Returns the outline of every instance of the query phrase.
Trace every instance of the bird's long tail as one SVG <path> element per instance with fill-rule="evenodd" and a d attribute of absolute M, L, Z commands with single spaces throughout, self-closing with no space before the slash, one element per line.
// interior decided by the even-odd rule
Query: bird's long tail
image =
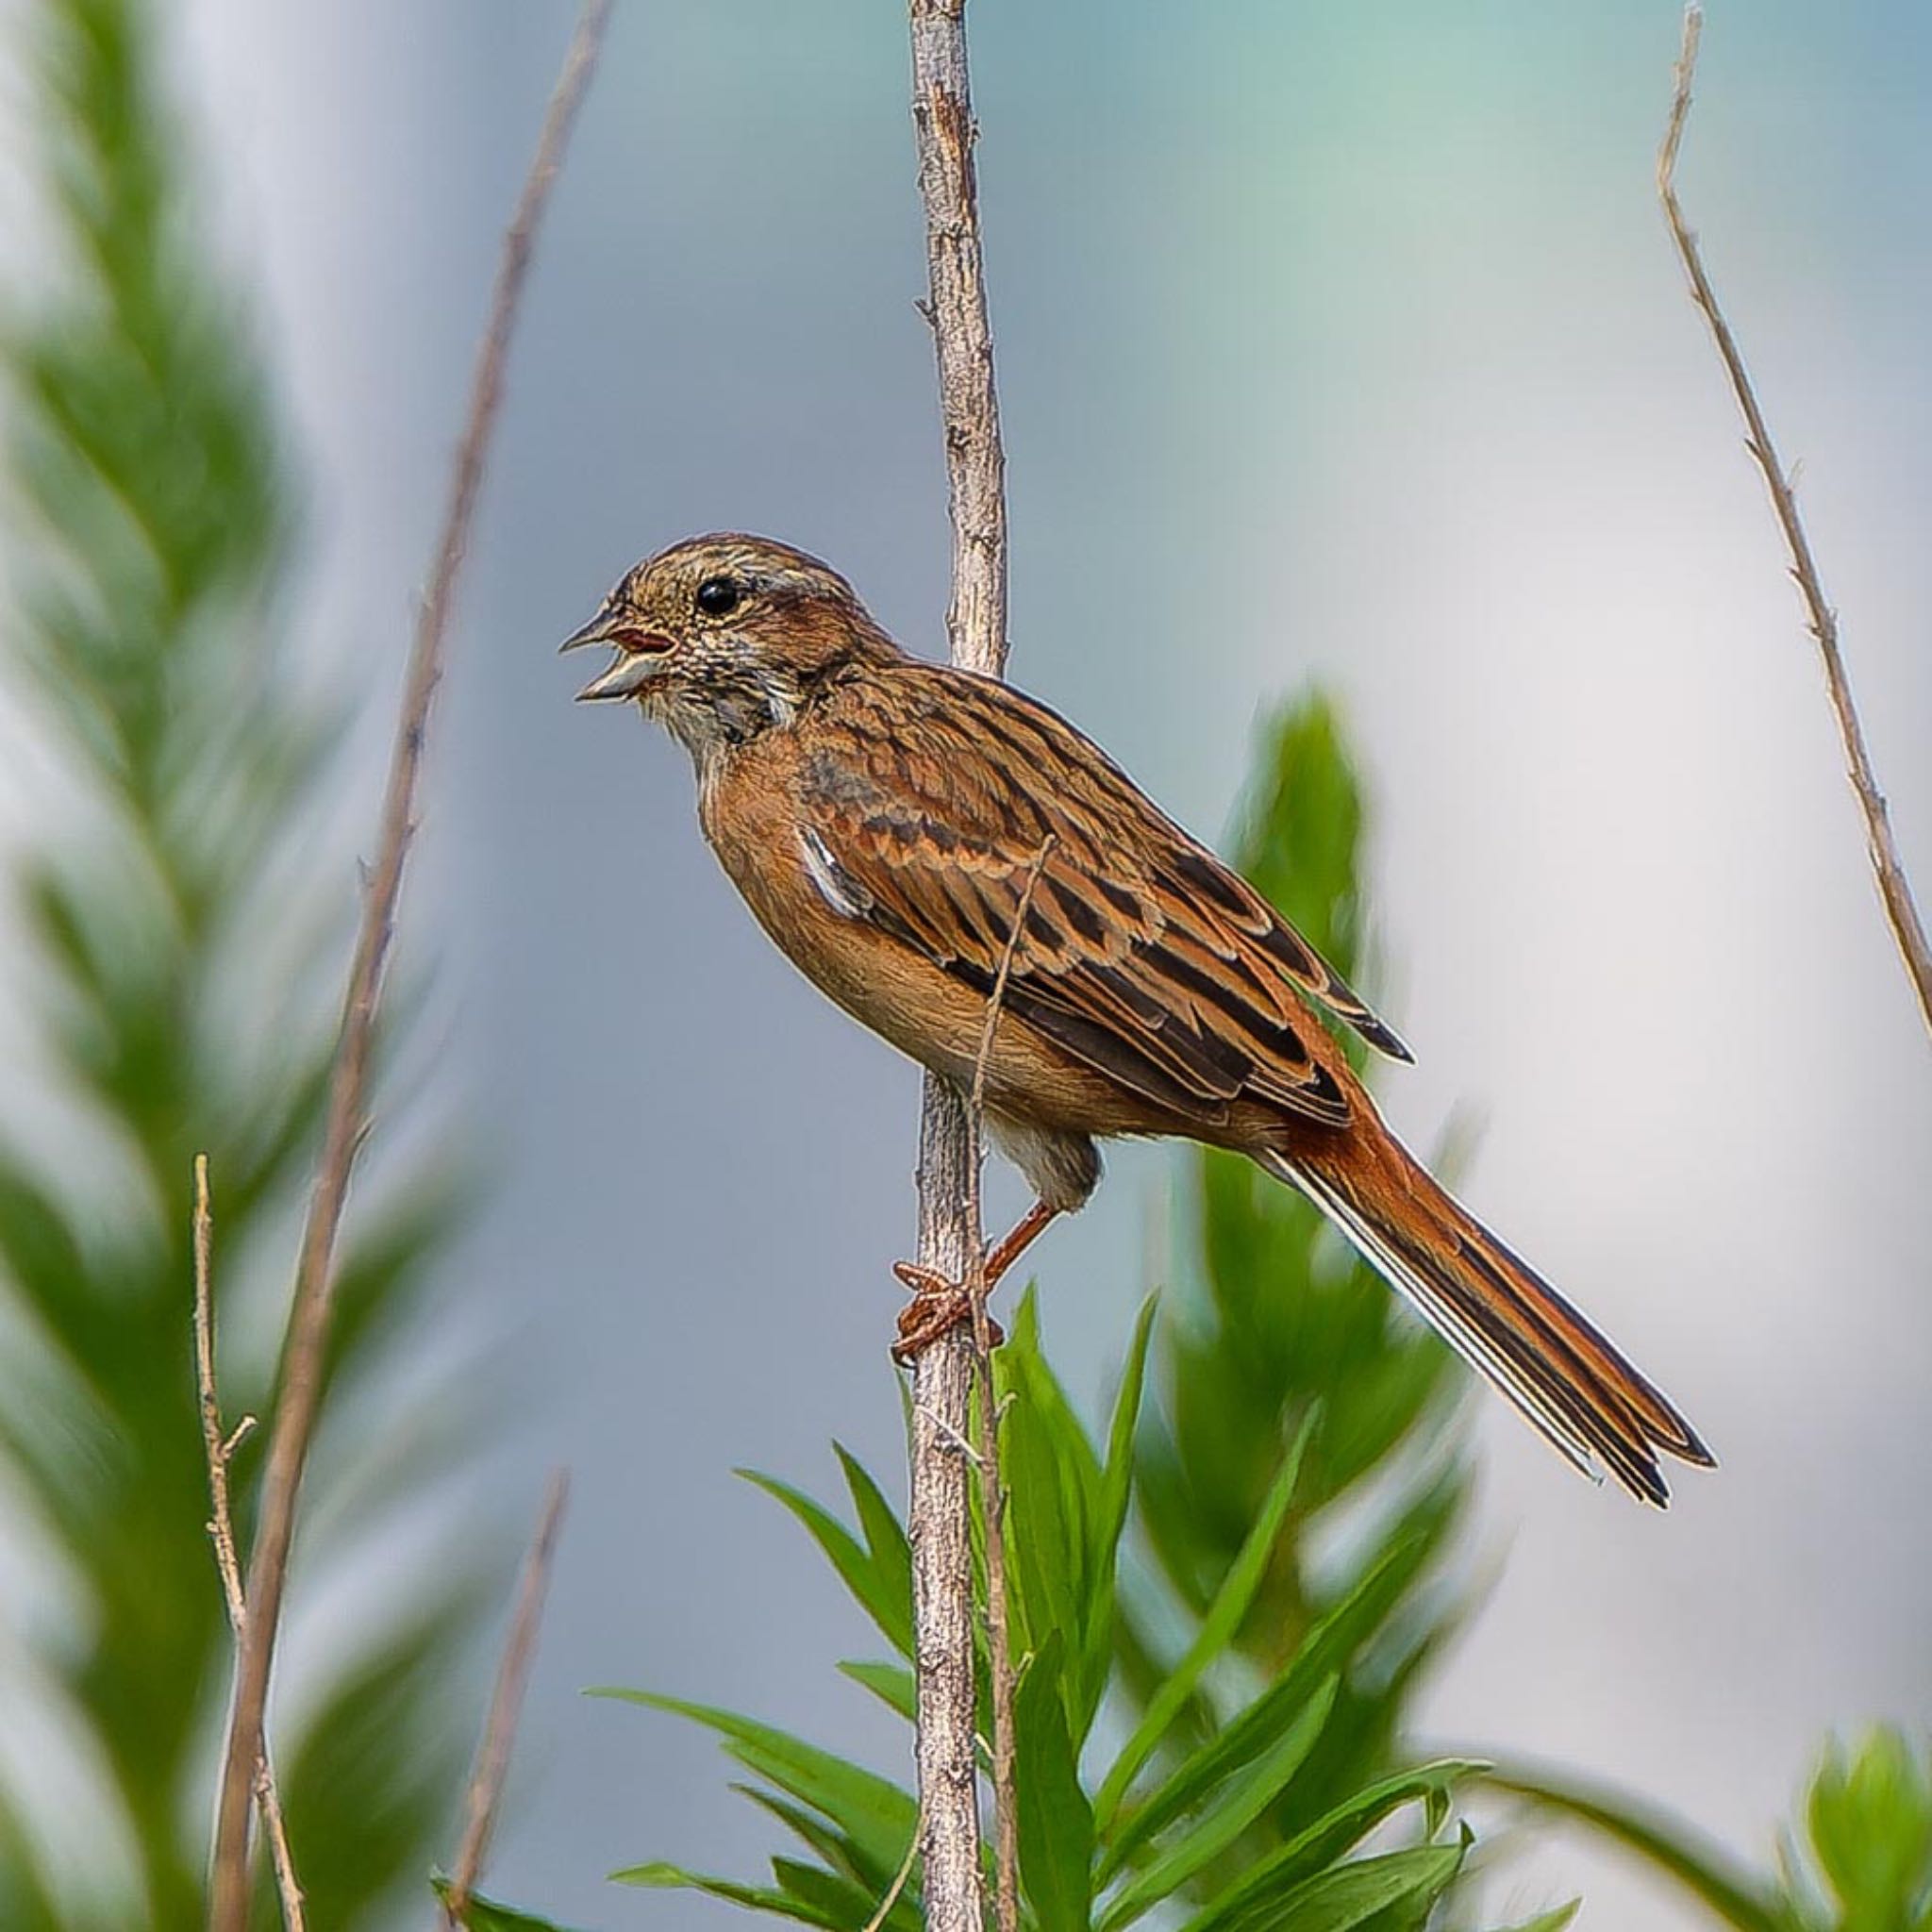
<path fill-rule="evenodd" d="M 1461 1207 L 1386 1130 L 1373 1137 L 1359 1132 L 1258 1157 L 1263 1166 L 1307 1193 L 1370 1262 L 1464 1358 L 1482 1373 L 1577 1468 L 1596 1478 L 1601 1464 L 1640 1499 L 1663 1507 L 1670 1494 L 1658 1464 L 1658 1451 L 1690 1463 L 1711 1467 L 1715 1460 L 1679 1411 L 1586 1318 Z"/>

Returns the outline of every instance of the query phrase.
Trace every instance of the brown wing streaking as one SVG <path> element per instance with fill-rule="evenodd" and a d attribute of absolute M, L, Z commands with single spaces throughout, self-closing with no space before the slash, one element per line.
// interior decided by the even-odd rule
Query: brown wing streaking
<path fill-rule="evenodd" d="M 1041 864 L 1007 993 L 1007 1008 L 1081 1059 L 1178 1117 L 1207 1127 L 1224 1122 L 1237 1097 L 1270 1102 L 1304 1118 L 1339 1126 L 1350 1117 L 1347 1099 L 1307 1044 L 1318 1024 L 1303 996 L 1319 997 L 1378 1043 L 1400 1051 L 1398 1042 L 1255 891 L 1162 815 L 1100 751 L 1047 708 L 987 679 L 909 661 L 892 671 L 889 704 L 874 678 L 823 692 L 800 787 L 808 837 L 852 909 L 981 992 L 990 992 L 1035 863 Z"/>

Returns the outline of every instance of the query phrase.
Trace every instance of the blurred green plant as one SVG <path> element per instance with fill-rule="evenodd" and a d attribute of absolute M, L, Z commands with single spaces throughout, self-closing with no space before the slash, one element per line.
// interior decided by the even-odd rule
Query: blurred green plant
<path fill-rule="evenodd" d="M 1830 1740 L 1802 1802 L 1800 1818 L 1779 1835 L 1775 1873 L 1756 1874 L 1677 1818 L 1633 1796 L 1563 1774 L 1512 1769 L 1491 1776 L 1495 1786 L 1585 1824 L 1700 1902 L 1716 1924 L 1746 1932 L 1932 1932 L 1932 1745 L 1915 1744 L 1894 1727 L 1877 1727 L 1853 1748 Z"/>
<path fill-rule="evenodd" d="M 14 1524 L 30 1522 L 51 1574 L 8 1696 L 69 1740 L 91 1795 L 60 1830 L 37 1764 L 8 1756 L 0 1790 L 0 1925 L 175 1927 L 201 1920 L 208 1772 L 229 1661 L 224 1610 L 204 1526 L 209 1506 L 189 1345 L 191 1157 L 209 1152 L 215 1197 L 223 1397 L 229 1418 L 272 1407 L 295 1199 L 312 1158 L 334 1024 L 332 975 L 352 894 L 348 856 L 317 868 L 322 786 L 342 720 L 299 691 L 276 602 L 291 553 L 289 491 L 253 340 L 213 271 L 185 178 L 181 139 L 158 94 L 156 26 L 141 0 L 44 0 L 36 18 L 43 195 L 60 285 L 0 340 L 7 410 L 8 619 L 5 667 L 53 769 L 57 806 L 19 857 L 12 883 L 34 958 L 29 1024 L 44 1065 L 40 1105 L 11 1109 L 0 1140 L 0 1265 L 7 1299 L 0 1436 Z M 458 1563 L 425 1587 L 391 1590 L 366 1638 L 298 1671 L 283 1702 L 277 1772 L 314 1925 L 371 1924 L 400 1880 L 421 1874 L 459 1778 L 461 1742 L 443 1693 L 478 1612 L 481 1575 Z M 453 1230 L 461 1191 L 452 1172 L 420 1166 L 391 1179 L 345 1261 L 328 1397 L 332 1412 L 372 1390 Z M 379 1448 L 335 1441 L 311 1499 L 337 1515 L 337 1552 L 380 1531 L 460 1450 L 455 1434 L 401 1455 L 392 1433 Z M 252 1441 L 234 1464 L 244 1549 L 254 1487 Z"/>
<path fill-rule="evenodd" d="M 1226 1850 L 1217 1869 L 1229 1872 L 1304 1832 L 1312 1817 L 1396 1763 L 1409 1698 L 1457 1626 L 1463 1608 L 1451 1560 L 1472 1486 L 1456 1423 L 1467 1378 L 1451 1354 L 1327 1228 L 1312 1206 L 1238 1157 L 1205 1149 L 1194 1154 L 1192 1211 L 1181 1214 L 1184 1292 L 1164 1310 L 1156 1340 L 1158 1400 L 1137 1443 L 1137 1505 L 1158 1587 L 1135 1590 L 1116 1625 L 1124 1691 L 1144 1709 L 1170 1674 L 1167 1659 L 1225 1586 L 1273 1482 L 1279 1443 L 1307 1429 L 1307 1452 L 1232 1647 L 1256 1670 L 1273 1675 L 1320 1630 L 1337 1670 L 1335 1703 L 1304 1774 Z M 1372 980 L 1361 873 L 1363 800 L 1331 706 L 1313 695 L 1288 706 L 1264 725 L 1228 856 L 1348 979 Z M 1214 1734 L 1225 1719 L 1210 1699 L 1195 1697 L 1169 1738 L 1169 1757 Z"/>
<path fill-rule="evenodd" d="M 1204 1307 L 1177 1320 L 1141 1309 L 1104 1439 L 1091 1439 L 1042 1354 L 1030 1290 L 994 1362 L 1008 1509 L 1008 1623 L 1014 1657 L 1019 1866 L 1024 1922 L 1038 1932 L 1122 1932 L 1144 1921 L 1203 1932 L 1414 1932 L 1438 1915 L 1465 1869 L 1471 1838 L 1450 1821 L 1451 1795 L 1472 1762 L 1405 1762 L 1398 1740 L 1405 1696 L 1454 1622 L 1445 1555 L 1468 1489 L 1466 1469 L 1447 1440 L 1457 1384 L 1440 1346 L 1391 1315 L 1387 1291 L 1332 1253 L 1316 1219 L 1275 1188 L 1235 1185 L 1240 1169 L 1208 1168 L 1199 1199 L 1208 1288 Z M 908 1854 L 917 1800 L 900 1785 L 741 1714 L 637 1690 L 607 1693 L 675 1713 L 715 1730 L 750 1780 L 739 1788 L 794 1835 L 801 1850 L 773 1857 L 771 1883 L 747 1883 L 653 1861 L 615 1874 L 631 1885 L 688 1888 L 807 1924 L 856 1932 L 872 1923 Z M 1267 889 L 1295 883 L 1292 915 L 1347 970 L 1357 962 L 1359 805 L 1329 708 L 1312 699 L 1272 721 L 1237 857 Z M 910 1561 L 903 1524 L 870 1473 L 839 1449 L 853 1522 L 773 1476 L 751 1475 L 803 1524 L 894 1655 L 840 1668 L 910 1723 L 914 1707 Z M 1122 1574 L 1136 1509 L 1156 1557 L 1155 1576 Z M 883 1924 L 910 1932 L 921 1923 L 918 1878 L 911 1873 Z M 1142 1402 L 1151 1371 L 1169 1391 L 1169 1420 Z M 1566 1906 L 1525 1932 L 1555 1932 L 1572 1914 Z M 980 1732 L 991 1733 L 982 1645 Z"/>
<path fill-rule="evenodd" d="M 1134 1446 L 1155 1309 L 1142 1308 L 1104 1445 L 1091 1441 L 1041 1352 L 1035 1301 L 1029 1290 L 995 1365 L 995 1391 L 1008 1407 L 1001 1446 L 1012 1500 L 1008 1620 L 1018 1669 L 1015 1701 L 1018 1857 L 1024 1923 L 1040 1932 L 1121 1932 L 1153 1914 L 1198 1932 L 1419 1927 L 1463 1866 L 1470 1839 L 1448 1825 L 1451 1790 L 1477 1766 L 1443 1759 L 1376 1778 L 1317 1807 L 1295 1835 L 1221 1880 L 1209 1880 L 1234 1844 L 1298 1786 L 1336 1709 L 1343 1657 L 1334 1625 L 1317 1624 L 1271 1676 L 1238 1671 L 1219 1729 L 1183 1748 L 1172 1742 L 1181 1714 L 1235 1663 L 1234 1641 L 1255 1604 L 1307 1457 L 1312 1429 L 1277 1450 L 1277 1467 L 1243 1546 L 1176 1660 L 1118 1744 L 1097 1724 L 1114 1676 L 1118 1572 L 1134 1489 Z M 808 1924 L 862 1932 L 887 1895 L 915 1833 L 917 1800 L 901 1786 L 740 1714 L 638 1690 L 610 1692 L 708 1725 L 755 1781 L 745 1792 L 795 1833 L 810 1857 L 774 1857 L 772 1885 L 747 1885 L 655 1861 L 615 1874 L 627 1884 L 689 1887 Z M 857 1528 L 787 1484 L 755 1475 L 806 1527 L 900 1660 L 841 1666 L 909 1722 L 913 1711 L 909 1554 L 902 1524 L 868 1473 L 841 1450 Z M 1394 1848 L 1350 1857 L 1362 1839 L 1398 1814 L 1413 1822 Z M 883 1923 L 906 1932 L 922 1923 L 916 1874 Z"/>

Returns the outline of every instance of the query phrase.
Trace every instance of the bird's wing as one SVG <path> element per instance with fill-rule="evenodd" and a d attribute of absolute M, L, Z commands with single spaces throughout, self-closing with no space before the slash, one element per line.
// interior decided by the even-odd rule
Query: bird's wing
<path fill-rule="evenodd" d="M 1383 1044 L 1400 1044 L 1254 890 L 1166 819 L 1092 743 L 1047 708 L 987 678 L 915 662 L 828 695 L 815 721 L 799 781 L 808 859 L 829 898 L 990 996 L 1024 904 L 1025 927 L 1013 946 L 1005 1007 L 1083 1061 L 1154 1103 L 1205 1125 L 1222 1121 L 1238 1096 L 1269 1101 L 1307 1118 L 1338 1124 L 1349 1118 L 1346 1097 L 1307 1046 L 1318 1023 L 1301 995 L 1315 995 Z"/>

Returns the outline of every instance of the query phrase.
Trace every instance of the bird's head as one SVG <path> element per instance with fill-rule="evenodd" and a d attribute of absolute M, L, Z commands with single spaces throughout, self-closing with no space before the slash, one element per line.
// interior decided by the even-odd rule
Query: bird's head
<path fill-rule="evenodd" d="M 620 581 L 593 618 L 563 642 L 563 650 L 606 643 L 616 652 L 612 663 L 579 693 L 580 699 L 634 701 L 688 744 L 698 762 L 791 719 L 827 675 L 855 660 L 898 655 L 842 577 L 813 557 L 770 540 L 737 534 L 716 534 L 684 541 L 640 563 Z"/>

